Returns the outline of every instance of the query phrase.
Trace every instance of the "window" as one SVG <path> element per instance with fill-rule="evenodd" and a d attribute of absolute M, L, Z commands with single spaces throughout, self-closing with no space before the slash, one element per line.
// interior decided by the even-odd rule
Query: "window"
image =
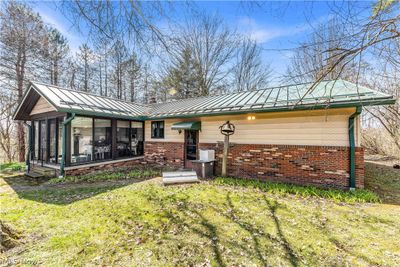
<path fill-rule="evenodd" d="M 132 156 L 143 155 L 143 143 L 144 137 L 143 126 L 143 122 L 133 122 L 132 120 L 131 125 L 131 154 Z"/>
<path fill-rule="evenodd" d="M 117 145 L 116 149 L 117 155 L 118 158 L 131 156 L 130 139 L 130 133 L 129 135 L 130 129 L 130 122 L 128 121 L 124 121 L 118 120 L 117 123 L 117 136 L 116 141 Z"/>
<path fill-rule="evenodd" d="M 71 164 L 77 164 L 92 161 L 93 145 L 92 138 L 93 134 L 92 129 L 93 131 L 93 119 L 84 117 L 75 117 L 71 123 Z"/>
<path fill-rule="evenodd" d="M 112 137 L 111 139 L 112 133 L 111 120 L 101 119 L 94 119 L 94 159 L 97 160 L 102 160 L 111 159 L 111 155 Z"/>
<path fill-rule="evenodd" d="M 164 121 L 155 121 L 151 122 L 151 132 L 152 130 L 151 137 L 154 138 L 164 138 Z"/>

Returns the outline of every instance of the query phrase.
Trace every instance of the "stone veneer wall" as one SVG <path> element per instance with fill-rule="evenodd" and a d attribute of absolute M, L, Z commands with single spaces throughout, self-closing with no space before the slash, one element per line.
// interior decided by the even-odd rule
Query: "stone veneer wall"
<path fill-rule="evenodd" d="M 78 168 L 70 169 L 67 168 L 65 171 L 65 175 L 72 176 L 76 176 L 88 174 L 93 173 L 99 171 L 105 171 L 120 167 L 132 167 L 141 165 L 146 164 L 146 163 L 142 157 L 134 159 L 125 161 L 113 162 L 106 162 L 99 164 L 94 165 L 96 166 L 87 166 L 83 165 Z"/>
<path fill-rule="evenodd" d="M 349 188 L 349 147 L 323 146 L 279 145 L 266 145 L 232 144 L 231 142 L 228 158 L 228 167 L 227 171 L 229 176 L 280 182 L 327 187 Z M 356 188 L 364 188 L 364 150 L 360 147 L 356 147 Z M 198 145 L 200 149 L 214 149 L 216 152 L 216 173 L 219 174 L 221 169 L 223 143 L 211 144 L 202 143 Z"/>
<path fill-rule="evenodd" d="M 157 142 L 145 141 L 144 150 L 145 162 L 152 164 L 165 165 L 170 166 L 176 168 L 184 168 L 184 142 Z"/>

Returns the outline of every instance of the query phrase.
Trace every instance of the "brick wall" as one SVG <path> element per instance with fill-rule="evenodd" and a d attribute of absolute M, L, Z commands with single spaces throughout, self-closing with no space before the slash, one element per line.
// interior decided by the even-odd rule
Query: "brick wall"
<path fill-rule="evenodd" d="M 145 161 L 151 164 L 166 165 L 173 167 L 182 168 L 184 167 L 184 142 L 154 142 L 146 141 L 144 147 L 144 151 Z"/>
<path fill-rule="evenodd" d="M 281 145 L 264 145 L 232 144 L 231 142 L 228 158 L 228 175 L 238 177 L 270 181 L 274 181 L 308 185 L 315 185 L 325 187 L 349 188 L 349 147 L 307 146 Z M 364 153 L 363 148 L 356 148 L 356 188 L 364 188 Z M 211 144 L 207 144 L 203 143 L 199 145 L 200 149 L 214 149 L 216 152 L 216 169 L 218 175 L 221 170 L 223 143 Z"/>
<path fill-rule="evenodd" d="M 65 175 L 70 176 L 76 176 L 88 174 L 93 173 L 98 171 L 102 171 L 111 170 L 115 168 L 122 167 L 131 167 L 138 166 L 142 165 L 146 163 L 143 158 L 137 158 L 139 159 L 134 159 L 125 161 L 115 162 L 104 162 L 104 164 L 97 164 L 94 166 L 79 166 L 79 168 L 73 169 L 68 170 L 67 168 L 65 171 Z"/>

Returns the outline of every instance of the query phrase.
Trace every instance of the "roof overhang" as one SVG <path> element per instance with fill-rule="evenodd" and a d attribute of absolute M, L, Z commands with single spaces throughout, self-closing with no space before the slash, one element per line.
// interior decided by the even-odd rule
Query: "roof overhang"
<path fill-rule="evenodd" d="M 13 115 L 13 120 L 29 120 L 31 119 L 30 114 L 31 111 L 39 99 L 42 97 L 47 100 L 50 105 L 57 111 L 57 106 L 48 99 L 45 95 L 41 94 L 41 93 L 31 82 L 24 94 L 21 101 L 18 105 Z"/>
<path fill-rule="evenodd" d="M 172 130 L 180 130 L 178 131 L 185 130 L 201 130 L 201 122 L 199 121 L 193 121 L 191 122 L 182 122 L 174 123 L 171 127 Z"/>

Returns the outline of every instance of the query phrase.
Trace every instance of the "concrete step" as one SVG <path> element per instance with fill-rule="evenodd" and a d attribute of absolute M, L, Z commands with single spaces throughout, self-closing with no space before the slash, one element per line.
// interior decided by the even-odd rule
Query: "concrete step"
<path fill-rule="evenodd" d="M 163 184 L 172 184 L 185 183 L 189 183 L 200 182 L 197 176 L 196 172 L 192 171 L 179 171 L 175 172 L 163 172 Z"/>
<path fill-rule="evenodd" d="M 31 178 L 41 178 L 45 176 L 42 174 L 31 171 L 31 172 L 24 174 L 27 176 Z"/>
<path fill-rule="evenodd" d="M 40 166 L 33 166 L 33 169 L 32 167 L 31 172 L 38 174 L 39 174 L 43 177 L 54 177 L 55 175 L 55 171 L 54 169 Z"/>

